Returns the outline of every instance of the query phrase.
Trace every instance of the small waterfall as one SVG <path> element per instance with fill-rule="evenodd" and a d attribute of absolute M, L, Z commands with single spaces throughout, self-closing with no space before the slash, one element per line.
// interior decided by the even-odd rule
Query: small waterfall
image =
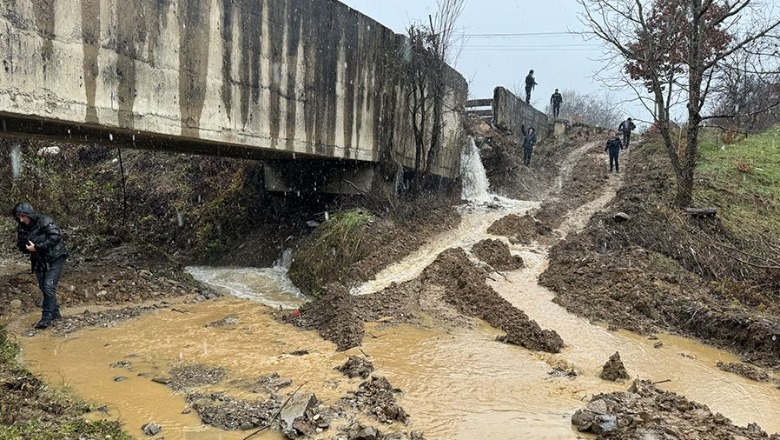
<path fill-rule="evenodd" d="M 280 258 L 274 262 L 273 267 L 282 269 L 286 270 L 289 269 L 292 260 L 292 256 L 293 252 L 292 248 L 285 248 Z"/>
<path fill-rule="evenodd" d="M 461 199 L 472 202 L 485 202 L 491 199 L 492 197 L 488 190 L 489 184 L 485 170 L 480 158 L 479 151 L 472 136 L 469 136 L 469 141 L 461 156 L 462 193 Z"/>

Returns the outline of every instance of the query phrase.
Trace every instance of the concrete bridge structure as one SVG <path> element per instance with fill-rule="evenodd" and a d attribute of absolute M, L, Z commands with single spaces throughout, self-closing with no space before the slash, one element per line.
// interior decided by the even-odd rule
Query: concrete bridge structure
<path fill-rule="evenodd" d="M 522 142 L 521 126 L 535 127 L 539 142 L 548 136 L 549 128 L 549 121 L 545 113 L 534 108 L 502 86 L 496 86 L 494 90 L 493 98 L 466 100 L 465 107 L 465 113 L 478 116 L 482 119 L 502 128 L 511 130 L 518 138 L 518 142 Z"/>
<path fill-rule="evenodd" d="M 335 0 L 0 0 L 0 124 L 0 135 L 45 137 L 71 142 L 110 143 L 120 146 L 266 159 L 266 186 L 276 190 L 314 189 L 337 192 L 369 189 L 377 162 L 410 169 L 414 167 L 415 147 L 409 111 L 409 90 L 401 72 L 408 50 L 407 39 Z M 447 178 L 457 176 L 462 143 L 460 115 L 467 95 L 467 83 L 461 75 L 449 68 L 445 100 L 443 147 L 430 168 L 434 174 Z"/>

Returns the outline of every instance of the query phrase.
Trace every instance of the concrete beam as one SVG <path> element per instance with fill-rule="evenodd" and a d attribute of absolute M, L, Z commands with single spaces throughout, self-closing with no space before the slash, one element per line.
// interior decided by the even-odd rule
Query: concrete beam
<path fill-rule="evenodd" d="M 0 44 L 3 66 L 0 70 L 0 117 L 7 118 L 5 133 L 90 142 L 95 138 L 118 137 L 129 146 L 148 140 L 148 145 L 207 154 L 227 150 L 247 156 L 313 157 L 375 162 L 388 158 L 407 167 L 414 167 L 414 138 L 408 113 L 407 88 L 400 69 L 404 62 L 405 38 L 343 4 L 330 0 L 22 0 L 0 2 L 0 25 L 4 31 Z M 435 174 L 451 177 L 458 173 L 461 125 L 458 119 L 467 95 L 466 79 L 450 68 L 447 72 L 445 146 L 432 169 Z"/>

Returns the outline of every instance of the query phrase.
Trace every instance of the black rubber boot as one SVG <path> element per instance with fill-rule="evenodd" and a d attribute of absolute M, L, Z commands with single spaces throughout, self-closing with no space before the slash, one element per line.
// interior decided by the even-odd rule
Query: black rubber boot
<path fill-rule="evenodd" d="M 34 326 L 34 328 L 39 329 L 43 329 L 47 328 L 51 325 L 52 321 L 51 319 L 47 318 L 42 318 L 41 320 L 37 322 Z"/>
<path fill-rule="evenodd" d="M 41 318 L 35 325 L 34 323 L 34 328 L 39 329 L 43 329 L 48 328 L 52 323 L 52 319 L 53 321 L 52 315 L 48 313 L 43 313 Z"/>

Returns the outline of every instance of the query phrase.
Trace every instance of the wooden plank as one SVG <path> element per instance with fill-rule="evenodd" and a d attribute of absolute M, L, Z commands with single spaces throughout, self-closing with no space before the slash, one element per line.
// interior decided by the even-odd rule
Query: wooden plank
<path fill-rule="evenodd" d="M 474 100 L 467 100 L 465 104 L 465 107 L 477 107 L 492 106 L 492 99 L 476 99 Z"/>

